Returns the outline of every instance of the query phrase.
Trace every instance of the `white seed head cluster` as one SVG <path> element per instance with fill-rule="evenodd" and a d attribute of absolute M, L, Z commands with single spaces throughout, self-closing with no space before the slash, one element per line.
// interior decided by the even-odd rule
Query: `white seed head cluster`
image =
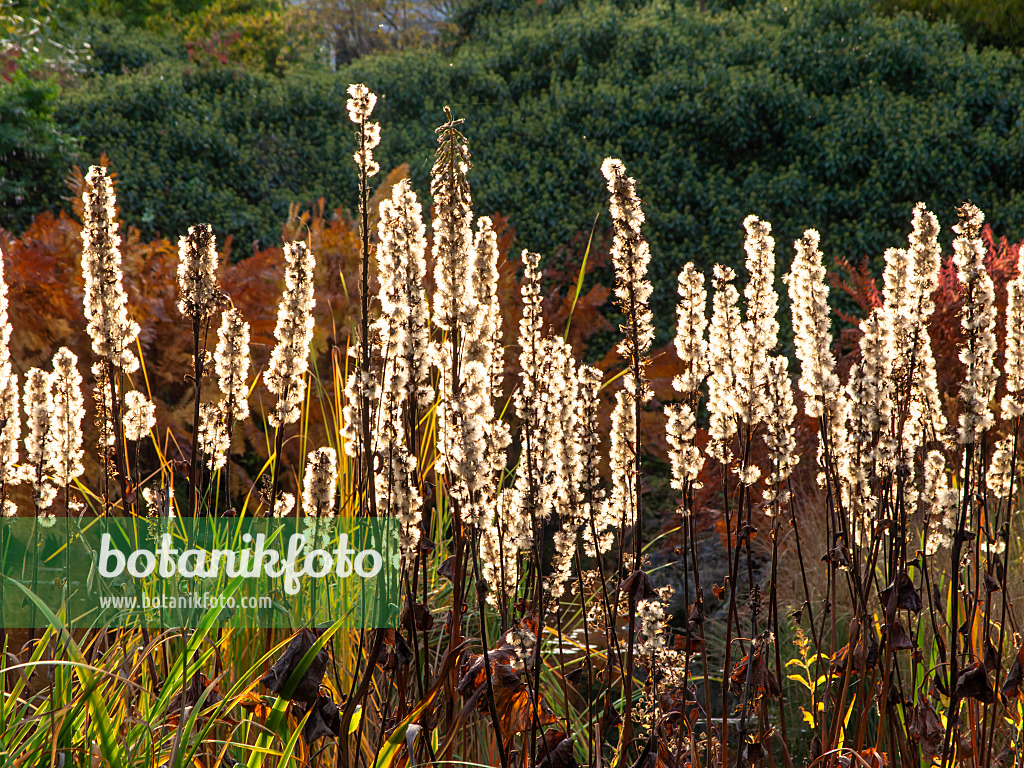
<path fill-rule="evenodd" d="M 578 534 L 582 534 L 587 550 L 593 553 L 593 533 L 590 526 L 596 512 L 602 505 L 604 496 L 598 469 L 600 438 L 596 424 L 603 373 L 593 366 L 581 365 L 573 374 L 576 393 L 573 418 L 568 428 L 573 432 L 566 439 L 566 445 L 570 447 L 569 474 L 565 487 L 567 493 L 562 527 L 555 537 L 556 561 L 553 569 L 552 594 L 556 597 L 561 595 L 571 571 L 571 562 L 576 552 Z"/>
<path fill-rule="evenodd" d="M 708 344 L 706 339 L 707 321 L 706 309 L 707 297 L 704 275 L 697 271 L 692 262 L 688 262 L 678 276 L 677 291 L 679 298 L 677 306 L 677 332 L 675 338 L 675 347 L 684 371 L 673 379 L 673 387 L 684 396 L 695 394 L 709 373 Z"/>
<path fill-rule="evenodd" d="M 314 302 L 314 256 L 306 244 L 296 241 L 285 245 L 285 288 L 279 305 L 275 332 L 276 344 L 272 352 L 264 380 L 269 391 L 279 399 L 267 418 L 272 426 L 279 428 L 298 420 L 305 393 L 305 379 L 314 324 L 313 312 Z"/>
<path fill-rule="evenodd" d="M 658 597 L 639 599 L 636 606 L 637 628 L 637 644 L 636 648 L 638 656 L 650 658 L 665 647 L 665 623 L 666 615 L 664 606 Z"/>
<path fill-rule="evenodd" d="M 972 203 L 966 203 L 959 209 L 960 219 L 954 230 L 957 235 L 953 242 L 954 262 L 964 293 L 961 323 L 966 338 L 959 356 L 967 371 L 960 389 L 960 406 L 958 439 L 961 444 L 973 443 L 995 423 L 989 404 L 994 395 L 998 372 L 995 366 L 996 341 L 995 330 L 994 285 L 985 265 L 985 247 L 979 235 L 984 216 Z"/>
<path fill-rule="evenodd" d="M 518 529 L 521 523 L 515 492 L 511 489 L 505 489 L 497 499 L 494 516 L 487 515 L 481 524 L 479 541 L 481 574 L 491 587 L 486 600 L 497 608 L 503 602 L 513 601 L 518 589 L 519 579 L 520 547 L 517 542 L 522 538 Z"/>
<path fill-rule="evenodd" d="M 773 488 L 768 492 L 772 500 L 778 495 L 775 489 L 786 481 L 799 461 L 793 424 L 796 414 L 792 386 L 789 375 L 788 360 L 784 355 L 769 357 L 769 372 L 767 384 L 767 406 L 766 429 L 764 439 L 767 448 L 772 471 L 767 478 L 767 483 Z"/>
<path fill-rule="evenodd" d="M 713 307 L 709 335 L 709 351 L 710 373 L 708 380 L 708 405 L 710 416 L 708 431 L 710 441 L 708 447 L 709 454 L 723 463 L 727 463 L 732 455 L 728 442 L 737 430 L 736 418 L 739 408 L 737 394 L 737 363 L 746 353 L 746 336 L 742 330 L 738 303 L 739 295 L 734 285 L 735 273 L 731 268 L 718 265 L 714 267 L 714 284 Z"/>
<path fill-rule="evenodd" d="M 746 266 L 749 277 L 744 293 L 746 301 L 746 319 L 742 326 L 744 356 L 737 359 L 735 367 L 736 383 L 737 413 L 744 423 L 755 426 L 766 416 L 765 390 L 768 373 L 768 355 L 776 348 L 779 325 L 777 321 L 778 299 L 774 286 L 775 274 L 774 238 L 770 235 L 771 225 L 752 215 L 744 219 Z"/>
<path fill-rule="evenodd" d="M 381 404 L 380 423 L 377 452 L 380 457 L 374 479 L 379 514 L 395 518 L 400 522 L 399 545 L 407 563 L 414 562 L 415 548 L 419 541 L 422 516 L 422 499 L 419 489 L 416 457 L 408 448 L 403 414 L 399 401 L 386 396 Z M 390 375 L 391 361 L 385 371 L 386 380 Z"/>
<path fill-rule="evenodd" d="M 603 520 L 605 531 L 609 528 L 616 530 L 622 525 L 627 533 L 633 529 L 636 519 L 636 485 L 638 481 L 635 449 L 637 437 L 637 428 L 634 405 L 625 389 L 615 393 L 615 405 L 613 409 L 611 423 L 609 460 L 611 479 L 611 487 Z M 599 526 L 598 533 L 604 532 Z"/>
<path fill-rule="evenodd" d="M 53 411 L 53 400 L 50 377 L 40 368 L 32 368 L 25 375 L 24 405 L 26 418 L 24 480 L 32 485 L 34 503 L 41 509 L 49 508 L 56 496 L 57 489 L 45 467 L 45 451 L 51 426 L 51 415 Z"/>
<path fill-rule="evenodd" d="M 198 439 L 200 451 L 208 457 L 207 464 L 208 468 L 212 470 L 222 469 L 227 464 L 227 453 L 229 446 L 225 400 L 221 400 L 216 402 L 204 403 L 200 405 L 200 421 Z"/>
<path fill-rule="evenodd" d="M 924 465 L 924 482 L 921 497 L 927 504 L 928 528 L 925 548 L 927 555 L 933 555 L 951 545 L 952 535 L 956 528 L 956 515 L 958 503 L 957 492 L 950 489 L 945 467 L 945 458 L 939 450 L 931 450 L 927 455 Z"/>
<path fill-rule="evenodd" d="M 609 209 L 613 225 L 613 239 L 611 251 L 616 277 L 615 295 L 618 305 L 627 319 L 620 329 L 624 337 L 619 350 L 635 370 L 642 364 L 654 338 L 654 330 L 649 303 L 652 287 L 647 278 L 647 270 L 650 259 L 649 245 L 640 230 L 645 218 L 635 187 L 635 179 L 628 176 L 623 162 L 614 158 L 605 158 L 601 170 L 607 182 L 607 188 L 610 196 Z M 633 381 L 638 388 L 635 395 L 646 400 L 647 392 L 643 381 Z"/>
<path fill-rule="evenodd" d="M 1015 418 L 1024 415 L 1024 248 L 1022 248 L 1018 260 L 1016 277 L 1007 284 L 1005 363 L 1006 387 L 1007 392 L 1002 401 L 1001 405 L 1004 418 Z"/>
<path fill-rule="evenodd" d="M 230 308 L 223 313 L 214 359 L 219 388 L 225 399 L 225 408 L 230 418 L 235 421 L 245 421 L 249 416 L 248 391 L 247 381 L 250 365 L 249 349 L 250 327 L 237 308 Z"/>
<path fill-rule="evenodd" d="M 18 445 L 21 435 L 21 425 L 18 383 L 18 376 L 12 372 L 11 358 L 9 345 L 12 329 L 8 314 L 8 287 L 4 277 L 2 256 L 0 259 L 0 421 L 3 425 L 0 429 L 0 487 L 5 488 L 19 482 L 20 476 L 17 466 L 19 455 Z M 4 514 L 9 510 L 5 505 Z"/>
<path fill-rule="evenodd" d="M 179 237 L 179 259 L 177 272 L 179 284 L 179 294 L 178 309 L 184 315 L 203 323 L 211 317 L 219 304 L 219 291 L 217 283 L 218 256 L 216 250 L 216 241 L 212 228 L 209 224 L 190 227 L 187 234 Z"/>
<path fill-rule="evenodd" d="M 52 399 L 52 410 L 45 451 L 45 468 L 54 478 L 58 487 L 66 487 L 84 472 L 82 462 L 84 455 L 82 448 L 83 439 L 81 425 L 85 414 L 82 390 L 82 378 L 77 368 L 78 357 L 66 347 L 61 347 L 53 357 L 53 371 L 50 375 L 49 387 Z"/>
<path fill-rule="evenodd" d="M 350 97 L 346 105 L 350 121 L 360 126 L 360 147 L 354 156 L 354 160 L 367 177 L 375 175 L 379 170 L 379 164 L 373 159 L 372 150 L 380 143 L 380 123 L 369 123 L 368 119 L 376 104 L 377 97 L 363 84 L 351 84 L 347 91 Z"/>
<path fill-rule="evenodd" d="M 306 517 L 334 517 L 338 475 L 337 466 L 337 456 L 334 448 L 324 447 L 308 454 L 306 467 L 303 479 L 302 503 L 303 513 Z"/>
<path fill-rule="evenodd" d="M 83 195 L 85 209 L 82 233 L 83 244 L 82 265 L 84 280 L 84 309 L 94 352 L 100 358 L 110 362 L 129 374 L 138 369 L 139 361 L 132 349 L 139 333 L 139 325 L 128 317 L 127 296 L 123 287 L 120 247 L 121 238 L 117 233 L 118 225 L 115 220 L 113 184 L 104 167 L 92 165 L 86 177 L 86 189 Z"/>
<path fill-rule="evenodd" d="M 471 168 L 469 150 L 456 126 L 459 121 L 451 121 L 438 129 L 439 145 L 432 170 L 430 191 L 433 197 L 435 215 L 432 221 L 435 292 L 433 312 L 434 323 L 440 330 L 452 332 L 457 326 L 469 328 L 476 314 L 472 277 L 475 258 L 472 228 L 472 200 L 466 175 Z M 449 360 L 441 360 L 440 365 L 444 369 Z"/>
<path fill-rule="evenodd" d="M 896 398 L 909 399 L 909 414 L 903 427 L 902 440 L 904 455 L 897 458 L 909 469 L 913 468 L 912 453 L 925 440 L 939 440 L 947 428 L 937 387 L 937 376 L 927 323 L 935 309 L 932 294 L 938 286 L 938 277 L 941 264 L 941 250 L 938 240 L 939 226 L 935 217 L 922 202 L 914 206 L 908 250 L 889 249 L 886 254 L 884 309 L 892 346 L 892 375 Z"/>
<path fill-rule="evenodd" d="M 695 444 L 696 432 L 696 420 L 691 406 L 687 403 L 673 403 L 665 407 L 667 421 L 666 429 L 672 475 L 671 488 L 682 491 L 687 487 L 687 483 L 696 483 L 704 464 L 704 458 Z"/>
<path fill-rule="evenodd" d="M 796 253 L 790 273 L 783 278 L 787 284 L 791 301 L 796 355 L 801 364 L 799 387 L 805 395 L 804 408 L 809 417 L 818 418 L 824 415 L 840 386 L 839 378 L 834 372 L 835 360 L 831 350 L 832 342 L 830 311 L 828 303 L 829 290 L 825 280 L 825 271 L 818 245 L 821 237 L 816 230 L 808 229 L 794 245 Z"/>
<path fill-rule="evenodd" d="M 148 435 L 156 423 L 155 412 L 155 406 L 144 393 L 133 389 L 125 394 L 124 434 L 127 440 L 136 441 L 141 440 Z"/>
<path fill-rule="evenodd" d="M 1014 453 L 1013 448 L 1014 438 L 1012 435 L 998 441 L 993 452 L 989 468 L 986 477 L 988 491 L 1000 502 L 1009 499 L 1014 485 L 1013 478 Z"/>
<path fill-rule="evenodd" d="M 403 179 L 392 190 L 391 198 L 383 200 L 379 209 L 380 217 L 378 232 L 380 243 L 377 250 L 379 293 L 382 314 L 380 325 L 381 342 L 389 359 L 395 360 L 392 383 L 384 385 L 388 390 L 412 387 L 416 404 L 421 408 L 428 408 L 435 397 L 430 374 L 429 306 L 424 286 L 426 241 L 421 206 L 408 181 Z"/>

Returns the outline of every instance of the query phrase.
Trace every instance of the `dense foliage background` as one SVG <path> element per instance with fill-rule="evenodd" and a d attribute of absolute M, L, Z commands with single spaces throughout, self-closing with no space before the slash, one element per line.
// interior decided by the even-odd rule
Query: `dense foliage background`
<path fill-rule="evenodd" d="M 1022 13 L 1013 3 L 1001 3 L 1003 24 L 987 32 L 970 19 L 985 17 L 983 0 L 950 5 L 951 16 L 925 3 L 858 0 L 774 2 L 655 2 L 471 0 L 460 5 L 440 33 L 350 61 L 333 71 L 325 62 L 323 2 L 287 7 L 270 0 L 165 0 L 127 10 L 112 0 L 92 0 L 93 15 L 77 17 L 64 37 L 89 42 L 92 54 L 81 75 L 63 78 L 59 99 L 35 97 L 39 126 L 55 121 L 46 141 L 32 141 L 33 159 L 2 149 L 12 166 L 4 181 L 5 225 L 16 229 L 57 201 L 32 185 L 38 163 L 94 162 L 104 151 L 119 174 L 121 206 L 145 237 L 174 237 L 196 221 L 208 221 L 246 247 L 277 245 L 290 202 L 352 207 L 356 188 L 349 168 L 352 140 L 344 111 L 344 88 L 361 80 L 381 95 L 383 138 L 378 154 L 385 169 L 409 162 L 413 183 L 422 193 L 434 147 L 425 141 L 447 103 L 464 118 L 476 165 L 471 178 L 478 213 L 503 212 L 519 234 L 519 244 L 548 254 L 590 228 L 605 196 L 598 166 L 605 155 L 621 156 L 638 180 L 650 223 L 658 313 L 667 329 L 675 274 L 683 261 L 736 263 L 742 236 L 740 221 L 751 211 L 770 221 L 785 248 L 808 225 L 822 228 L 824 252 L 856 259 L 902 241 L 909 209 L 920 198 L 949 219 L 954 205 L 968 196 L 986 212 L 997 234 L 1019 239 L 1024 206 L 1024 63 L 1012 32 Z"/>

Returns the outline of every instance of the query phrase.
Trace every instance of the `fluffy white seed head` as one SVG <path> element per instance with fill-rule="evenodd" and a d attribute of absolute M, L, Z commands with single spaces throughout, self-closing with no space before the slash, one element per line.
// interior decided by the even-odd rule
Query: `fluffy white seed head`
<path fill-rule="evenodd" d="M 796 354 L 801 363 L 800 388 L 806 396 L 804 403 L 805 412 L 813 419 L 824 415 L 840 386 L 839 378 L 835 373 L 835 360 L 831 350 L 832 338 L 828 293 L 821 253 L 818 249 L 820 235 L 816 230 L 808 229 L 800 240 L 794 242 L 796 253 L 790 273 L 784 277 L 791 301 Z"/>
<path fill-rule="evenodd" d="M 1005 363 L 1006 386 L 1007 394 L 1003 399 L 1001 405 L 1004 418 L 1010 419 L 1024 415 L 1024 249 L 1021 250 L 1017 265 L 1017 276 L 1007 284 Z"/>
<path fill-rule="evenodd" d="M 380 143 L 380 123 L 369 123 L 368 119 L 374 108 L 377 98 L 364 84 L 351 84 L 347 91 L 350 97 L 346 105 L 350 121 L 360 126 L 360 140 L 359 149 L 354 156 L 354 162 L 363 170 L 368 178 L 374 175 L 379 171 L 379 164 L 373 159 L 372 150 Z"/>
<path fill-rule="evenodd" d="M 115 220 L 113 185 L 103 166 L 92 166 L 86 177 L 86 189 L 83 195 L 85 206 L 84 223 L 82 231 L 83 244 L 82 263 L 84 279 L 84 311 L 88 322 L 87 327 L 96 355 L 129 373 L 136 371 L 139 363 L 133 350 L 139 331 L 139 325 L 129 318 L 119 248 L 121 239 L 117 232 L 118 225 Z"/>
<path fill-rule="evenodd" d="M 959 210 L 960 220 L 953 230 L 957 235 L 953 242 L 954 262 L 964 293 L 961 321 L 965 339 L 958 357 L 967 370 L 960 391 L 960 406 L 958 439 L 961 444 L 973 443 L 995 423 L 989 404 L 994 395 L 998 373 L 994 361 L 996 351 L 994 293 L 993 281 L 985 266 L 985 247 L 979 235 L 984 216 L 972 203 L 965 203 Z"/>
<path fill-rule="evenodd" d="M 303 514 L 307 517 L 334 517 L 337 482 L 337 456 L 334 448 L 324 447 L 308 453 L 306 469 L 303 479 L 303 490 L 302 494 Z"/>
<path fill-rule="evenodd" d="M 179 237 L 179 257 L 178 268 L 179 294 L 178 309 L 184 315 L 204 323 L 213 315 L 219 303 L 220 293 L 217 284 L 218 257 L 216 250 L 216 241 L 211 225 L 204 224 L 190 227 L 187 234 Z"/>
<path fill-rule="evenodd" d="M 285 288 L 279 305 L 275 332 L 276 344 L 272 352 L 264 380 L 270 392 L 278 396 L 278 400 L 268 419 L 271 425 L 278 428 L 298 420 L 305 393 L 305 379 L 314 324 L 312 312 L 315 303 L 313 278 L 314 256 L 304 242 L 297 241 L 285 244 Z"/>
<path fill-rule="evenodd" d="M 218 343 L 216 347 L 214 360 L 220 390 L 225 397 L 228 414 L 233 421 L 244 421 L 249 415 L 247 378 L 250 366 L 249 348 L 250 328 L 237 308 L 230 308 L 223 313 L 221 326 L 218 331 Z"/>
<path fill-rule="evenodd" d="M 53 357 L 53 371 L 50 375 L 49 389 L 52 393 L 52 407 L 51 426 L 47 436 L 45 455 L 46 470 L 54 477 L 58 486 L 65 487 L 84 472 L 81 424 L 85 414 L 84 399 L 81 388 L 82 378 L 77 368 L 78 357 L 66 347 L 61 347 Z"/>
<path fill-rule="evenodd" d="M 155 405 L 149 400 L 145 394 L 137 390 L 133 390 L 126 393 L 125 398 L 124 431 L 126 440 L 139 441 L 147 436 L 156 423 L 155 414 Z"/>
<path fill-rule="evenodd" d="M 677 306 L 677 331 L 675 339 L 675 347 L 679 358 L 683 366 L 683 372 L 673 379 L 673 387 L 684 396 L 695 395 L 709 372 L 708 345 L 705 336 L 708 324 L 706 312 L 707 294 L 703 275 L 689 261 L 678 276 L 677 291 L 679 298 Z"/>
<path fill-rule="evenodd" d="M 24 479 L 32 485 L 34 503 L 42 510 L 53 504 L 57 489 L 45 467 L 45 451 L 51 427 L 51 415 L 53 411 L 53 399 L 50 377 L 40 368 L 32 368 L 26 373 L 25 381 L 24 404 L 26 419 Z"/>
<path fill-rule="evenodd" d="M 216 402 L 204 403 L 200 406 L 200 420 L 198 440 L 201 452 L 207 457 L 207 467 L 212 470 L 221 469 L 226 466 L 229 442 L 227 429 L 226 404 L 224 399 Z"/>
<path fill-rule="evenodd" d="M 711 439 L 708 448 L 708 453 L 721 462 L 726 463 L 732 455 L 727 442 L 736 432 L 736 417 L 739 411 L 737 388 L 737 364 L 747 352 L 746 337 L 741 328 L 737 291 L 733 283 L 735 272 L 731 269 L 717 264 L 714 268 L 714 284 L 713 309 L 709 334 L 710 375 L 708 381 L 709 435 Z"/>
<path fill-rule="evenodd" d="M 645 218 L 636 190 L 635 179 L 628 176 L 623 162 L 614 158 L 605 158 L 601 170 L 606 180 L 609 194 L 609 208 L 613 226 L 612 258 L 616 276 L 615 295 L 617 304 L 627 319 L 620 329 L 624 337 L 618 348 L 635 372 L 644 360 L 654 338 L 653 316 L 649 307 L 649 299 L 653 289 L 647 277 L 650 254 L 649 245 L 640 230 Z M 636 395 L 645 400 L 648 395 L 644 381 L 638 381 Z"/>

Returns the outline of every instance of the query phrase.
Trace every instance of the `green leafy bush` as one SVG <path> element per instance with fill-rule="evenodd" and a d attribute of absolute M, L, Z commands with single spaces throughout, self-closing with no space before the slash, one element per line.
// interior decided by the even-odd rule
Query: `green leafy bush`
<path fill-rule="evenodd" d="M 473 192 L 478 213 L 508 213 L 523 246 L 549 253 L 591 225 L 605 194 L 598 166 L 606 155 L 620 155 L 637 178 L 649 221 L 658 314 L 668 324 L 676 274 L 683 262 L 735 262 L 741 254 L 741 220 L 752 211 L 773 223 L 780 248 L 787 248 L 806 226 L 821 227 L 825 253 L 858 257 L 902 242 L 910 209 L 920 199 L 947 218 L 965 195 L 986 210 L 997 233 L 1019 239 L 1024 201 L 1024 61 L 1010 52 L 969 48 L 957 27 L 908 14 L 886 15 L 864 0 L 768 2 L 721 11 L 659 1 L 643 5 L 584 0 L 576 4 L 494 3 L 474 16 L 471 33 L 446 50 L 422 49 L 360 59 L 334 76 L 307 72 L 278 78 L 215 66 L 205 68 L 173 62 L 124 77 L 99 77 L 67 96 L 59 115 L 65 127 L 84 136 L 88 153 L 107 151 L 122 180 L 122 202 L 130 219 L 145 223 L 144 235 L 179 233 L 195 221 L 210 220 L 221 231 L 275 243 L 288 202 L 326 196 L 330 205 L 356 200 L 350 171 L 353 136 L 344 109 L 346 84 L 363 80 L 380 95 L 383 139 L 377 154 L 384 168 L 410 162 L 414 184 L 423 192 L 434 147 L 427 141 L 446 103 L 468 118 L 465 128 L 474 149 Z"/>
<path fill-rule="evenodd" d="M 1019 48 L 1024 45 L 1024 0 L 879 0 L 879 7 L 892 11 L 908 10 L 921 12 L 925 17 L 932 19 L 951 19 L 962 27 L 966 36 L 980 45 L 993 45 Z"/>
<path fill-rule="evenodd" d="M 0 227 L 18 229 L 27 225 L 36 211 L 60 206 L 64 187 L 62 177 L 73 158 L 76 147 L 74 140 L 63 131 L 53 117 L 60 88 L 53 76 L 29 71 L 22 56 L 13 51 L 0 54 L 0 208 L 3 212 Z"/>

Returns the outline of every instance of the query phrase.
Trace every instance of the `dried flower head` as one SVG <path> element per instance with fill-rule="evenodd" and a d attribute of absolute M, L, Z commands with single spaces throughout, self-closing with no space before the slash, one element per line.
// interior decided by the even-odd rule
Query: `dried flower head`
<path fill-rule="evenodd" d="M 379 164 L 372 158 L 372 149 L 378 145 L 380 140 L 380 124 L 367 122 L 375 106 L 377 98 L 364 84 L 351 84 L 347 90 L 351 98 L 347 102 L 348 119 L 360 126 L 360 138 L 359 149 L 354 156 L 354 160 L 359 167 L 364 170 L 367 177 L 375 175 L 379 170 Z"/>
<path fill-rule="evenodd" d="M 51 505 L 56 495 L 57 489 L 45 467 L 45 450 L 51 426 L 51 415 L 53 411 L 53 400 L 50 377 L 39 368 L 32 368 L 26 374 L 25 381 L 24 404 L 26 419 L 24 480 L 32 485 L 33 500 L 38 508 L 45 509 Z"/>
<path fill-rule="evenodd" d="M 81 423 L 85 415 L 83 395 L 81 390 L 82 378 L 77 369 L 77 356 L 65 347 L 61 347 L 53 357 L 53 371 L 50 375 L 49 388 L 52 394 L 52 407 L 51 422 L 45 449 L 45 460 L 46 470 L 53 475 L 58 486 L 66 487 L 85 470 L 82 464 L 83 455 Z"/>
<path fill-rule="evenodd" d="M 635 187 L 635 179 L 627 175 L 623 162 L 614 158 L 606 158 L 601 167 L 610 197 L 609 208 L 613 226 L 613 240 L 611 252 L 616 275 L 615 297 L 627 321 L 620 328 L 624 338 L 619 347 L 620 352 L 630 363 L 635 378 L 653 341 L 654 331 L 649 303 L 652 287 L 647 278 L 647 270 L 650 259 L 649 245 L 640 230 L 645 218 Z M 637 388 L 635 395 L 646 401 L 648 393 L 643 381 L 633 381 L 632 385 Z"/>
<path fill-rule="evenodd" d="M 209 319 L 219 304 L 219 293 L 216 276 L 218 265 L 215 237 L 211 225 L 205 224 L 190 227 L 187 234 L 179 237 L 179 251 L 178 276 L 180 297 L 178 304 L 179 312 L 202 323 Z"/>
<path fill-rule="evenodd" d="M 334 448 L 324 447 L 308 453 L 306 469 L 303 479 L 303 490 L 302 494 L 303 514 L 307 517 L 333 517 L 334 513 L 337 488 L 337 456 Z"/>
<path fill-rule="evenodd" d="M 84 225 L 82 231 L 83 244 L 82 263 L 84 279 L 84 311 L 88 321 L 87 330 L 92 339 L 93 349 L 97 356 L 131 374 L 139 367 L 138 359 L 132 350 L 139 332 L 139 325 L 129 318 L 121 264 L 120 243 L 115 217 L 113 184 L 104 167 L 92 165 L 86 177 Z"/>
<path fill-rule="evenodd" d="M 228 414 L 235 421 L 244 421 L 249 415 L 247 379 L 250 365 L 249 348 L 250 328 L 237 308 L 230 308 L 223 313 L 221 326 L 218 331 L 219 338 L 215 353 L 215 364 L 219 387 L 225 397 Z"/>
<path fill-rule="evenodd" d="M 149 400 L 145 394 L 137 390 L 133 390 L 126 393 L 125 398 L 125 407 L 124 424 L 125 436 L 126 440 L 138 441 L 147 436 L 156 423 L 155 414 L 155 405 Z"/>
<path fill-rule="evenodd" d="M 959 357 L 966 369 L 965 379 L 960 388 L 959 441 L 963 444 L 973 443 L 995 423 L 989 404 L 994 395 L 998 373 L 994 360 L 996 351 L 994 293 L 994 287 L 985 265 L 985 248 L 980 236 L 980 228 L 984 218 L 980 210 L 968 202 L 958 209 L 959 221 L 953 228 L 957 236 L 953 241 L 954 261 L 964 292 L 961 322 L 965 338 Z"/>
<path fill-rule="evenodd" d="M 271 425 L 278 428 L 298 420 L 305 392 L 305 375 L 308 369 L 308 360 L 314 324 L 312 313 L 315 301 L 313 280 L 314 258 L 309 248 L 301 241 L 285 244 L 285 288 L 279 305 L 275 333 L 277 343 L 272 352 L 264 380 L 269 391 L 278 396 L 277 404 L 268 418 Z"/>

